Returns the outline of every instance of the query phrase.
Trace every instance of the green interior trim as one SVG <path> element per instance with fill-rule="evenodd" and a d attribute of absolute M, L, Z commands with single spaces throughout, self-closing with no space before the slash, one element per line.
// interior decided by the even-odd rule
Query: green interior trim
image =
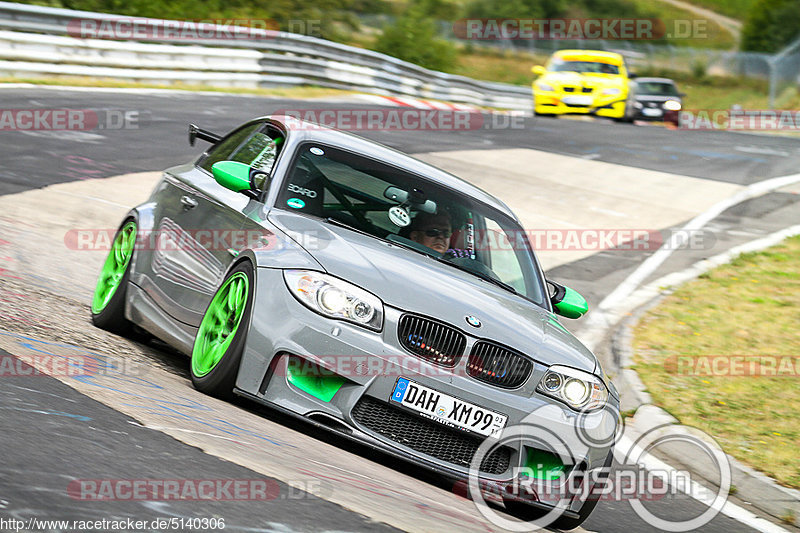
<path fill-rule="evenodd" d="M 567 469 L 558 455 L 545 451 L 525 446 L 526 458 L 525 467 L 531 469 L 533 478 L 541 480 L 557 480 Z M 527 473 L 523 472 L 522 475 L 527 477 Z"/>
<path fill-rule="evenodd" d="M 289 383 L 293 386 L 325 402 L 330 402 L 335 394 L 339 390 L 346 380 L 342 377 L 331 372 L 308 361 L 292 357 L 289 361 L 287 368 L 287 378 Z"/>

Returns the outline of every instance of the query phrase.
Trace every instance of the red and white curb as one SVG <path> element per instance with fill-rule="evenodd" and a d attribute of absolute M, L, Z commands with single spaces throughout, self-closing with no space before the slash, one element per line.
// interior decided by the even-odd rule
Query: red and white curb
<path fill-rule="evenodd" d="M 406 107 L 421 109 L 430 109 L 460 111 L 481 112 L 482 109 L 471 105 L 438 101 L 426 100 L 408 97 L 367 94 L 359 94 L 358 99 L 385 106 Z"/>

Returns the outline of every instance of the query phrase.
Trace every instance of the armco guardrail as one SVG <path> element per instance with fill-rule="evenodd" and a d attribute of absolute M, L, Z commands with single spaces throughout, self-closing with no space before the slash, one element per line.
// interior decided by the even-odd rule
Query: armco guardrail
<path fill-rule="evenodd" d="M 309 85 L 385 94 L 438 99 L 476 105 L 528 110 L 532 107 L 530 87 L 480 81 L 426 69 L 383 54 L 303 35 L 250 28 L 239 28 L 237 37 L 225 41 L 182 37 L 178 45 L 171 40 L 148 37 L 147 41 L 117 40 L 79 38 L 68 35 L 82 21 L 111 22 L 133 18 L 115 15 L 0 2 L 0 74 L 20 76 L 87 76 L 159 83 L 188 82 L 218 86 L 263 87 Z M 139 27 L 162 30 L 171 21 L 136 18 Z M 222 31 L 231 31 L 230 27 L 212 26 Z"/>

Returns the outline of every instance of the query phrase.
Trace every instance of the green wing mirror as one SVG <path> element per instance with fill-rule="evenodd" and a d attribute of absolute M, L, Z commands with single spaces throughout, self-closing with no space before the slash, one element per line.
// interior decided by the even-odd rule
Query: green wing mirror
<path fill-rule="evenodd" d="M 555 290 L 550 296 L 550 300 L 556 313 L 567 318 L 576 319 L 584 315 L 588 310 L 588 303 L 577 291 L 549 280 L 546 282 Z"/>
<path fill-rule="evenodd" d="M 258 192 L 263 186 L 269 176 L 266 172 L 255 169 L 244 163 L 233 161 L 220 161 L 212 165 L 212 174 L 215 180 L 224 187 L 235 192 L 240 192 L 254 199 L 258 199 Z"/>

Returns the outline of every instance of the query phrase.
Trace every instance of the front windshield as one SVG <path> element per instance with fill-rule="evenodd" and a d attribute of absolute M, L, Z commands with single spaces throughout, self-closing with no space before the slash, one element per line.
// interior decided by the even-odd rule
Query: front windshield
<path fill-rule="evenodd" d="M 602 62 L 580 61 L 566 61 L 556 58 L 551 62 L 548 70 L 557 72 L 562 71 L 566 71 L 582 73 L 593 73 L 619 75 L 619 67 L 611 64 Z"/>
<path fill-rule="evenodd" d="M 306 143 L 301 145 L 277 199 L 276 207 L 330 220 L 368 234 L 426 254 L 480 277 L 497 281 L 537 304 L 544 305 L 544 287 L 526 236 L 519 224 L 499 211 L 468 196 L 419 177 L 406 171 L 340 149 L 318 144 Z"/>
<path fill-rule="evenodd" d="M 637 85 L 639 94 L 647 95 L 670 96 L 679 96 L 679 93 L 674 84 L 662 82 L 638 82 Z"/>

